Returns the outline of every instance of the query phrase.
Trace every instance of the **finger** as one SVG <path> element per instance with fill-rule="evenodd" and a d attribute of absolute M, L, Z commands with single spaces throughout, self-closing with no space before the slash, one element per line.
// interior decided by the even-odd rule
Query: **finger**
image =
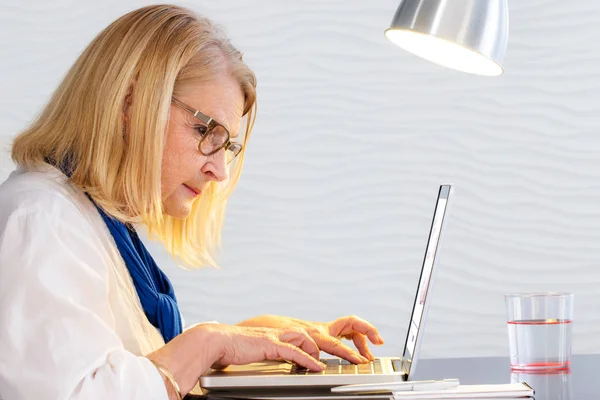
<path fill-rule="evenodd" d="M 364 335 L 360 333 L 355 332 L 353 335 L 352 339 L 354 343 L 354 344 L 360 353 L 362 355 L 372 361 L 373 361 L 375 357 L 373 355 L 370 350 L 369 351 L 367 337 Z"/>
<path fill-rule="evenodd" d="M 289 343 L 281 342 L 277 342 L 274 347 L 275 351 L 270 357 L 267 354 L 267 358 L 272 360 L 282 358 L 282 359 L 291 361 L 312 371 L 322 371 L 326 366 L 322 363 L 299 348 Z"/>
<path fill-rule="evenodd" d="M 334 337 L 326 335 L 320 335 L 315 339 L 320 349 L 328 353 L 339 357 L 347 360 L 354 363 L 358 364 L 365 363 L 369 361 L 368 359 L 361 355 L 355 350 L 344 344 L 338 339 Z"/>
<path fill-rule="evenodd" d="M 337 319 L 329 324 L 329 331 L 332 336 L 336 337 L 350 335 L 356 332 L 366 335 L 371 342 L 376 345 L 382 345 L 384 342 L 378 331 L 373 325 L 358 317 L 354 316 L 348 316 Z"/>
<path fill-rule="evenodd" d="M 292 344 L 300 348 L 314 358 L 319 359 L 320 354 L 320 350 L 317 344 L 313 339 L 304 329 L 299 328 L 289 331 L 285 331 L 279 336 L 279 340 L 283 342 Z"/>

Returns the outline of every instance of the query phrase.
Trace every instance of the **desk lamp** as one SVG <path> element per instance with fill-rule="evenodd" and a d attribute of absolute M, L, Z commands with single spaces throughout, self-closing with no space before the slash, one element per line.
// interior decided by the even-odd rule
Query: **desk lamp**
<path fill-rule="evenodd" d="M 508 39 L 508 13 L 507 0 L 401 0 L 390 27 L 385 32 L 386 37 L 400 47 L 418 56 L 443 66 L 468 73 L 487 76 L 498 76 L 503 74 L 502 64 L 505 55 Z"/>

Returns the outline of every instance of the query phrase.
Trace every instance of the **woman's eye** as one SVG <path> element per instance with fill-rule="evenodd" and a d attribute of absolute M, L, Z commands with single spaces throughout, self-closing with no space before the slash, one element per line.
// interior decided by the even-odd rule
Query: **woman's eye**
<path fill-rule="evenodd" d="M 197 126 L 195 128 L 199 134 L 203 137 L 205 136 L 208 128 L 205 126 Z"/>

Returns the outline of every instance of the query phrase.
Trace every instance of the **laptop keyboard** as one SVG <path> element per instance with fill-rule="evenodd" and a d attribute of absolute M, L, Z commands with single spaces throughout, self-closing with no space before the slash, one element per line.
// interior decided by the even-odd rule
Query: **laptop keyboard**
<path fill-rule="evenodd" d="M 334 358 L 320 359 L 320 361 L 326 364 L 326 370 L 319 372 L 313 372 L 303 367 L 294 364 L 289 374 L 300 375 L 329 375 L 350 374 L 354 375 L 361 374 L 382 374 L 382 369 L 380 359 L 376 359 L 372 362 L 361 364 L 353 364 L 346 360 Z"/>

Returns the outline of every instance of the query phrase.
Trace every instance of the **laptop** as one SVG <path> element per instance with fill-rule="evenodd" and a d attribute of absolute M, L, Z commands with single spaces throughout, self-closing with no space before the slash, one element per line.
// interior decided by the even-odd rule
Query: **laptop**
<path fill-rule="evenodd" d="M 434 266 L 441 233 L 452 188 L 452 185 L 444 184 L 439 187 L 437 198 L 415 298 L 406 336 L 403 354 L 401 357 L 379 357 L 370 363 L 355 365 L 339 358 L 324 358 L 320 360 L 328 366 L 324 371 L 313 372 L 289 362 L 281 361 L 267 361 L 242 365 L 233 365 L 221 370 L 209 370 L 200 377 L 200 386 L 211 391 L 245 389 L 243 390 L 264 389 L 282 389 L 291 388 L 302 389 L 329 388 L 342 385 L 372 383 L 385 383 L 410 380 L 415 371 L 429 303 L 428 299 L 434 275 Z"/>

